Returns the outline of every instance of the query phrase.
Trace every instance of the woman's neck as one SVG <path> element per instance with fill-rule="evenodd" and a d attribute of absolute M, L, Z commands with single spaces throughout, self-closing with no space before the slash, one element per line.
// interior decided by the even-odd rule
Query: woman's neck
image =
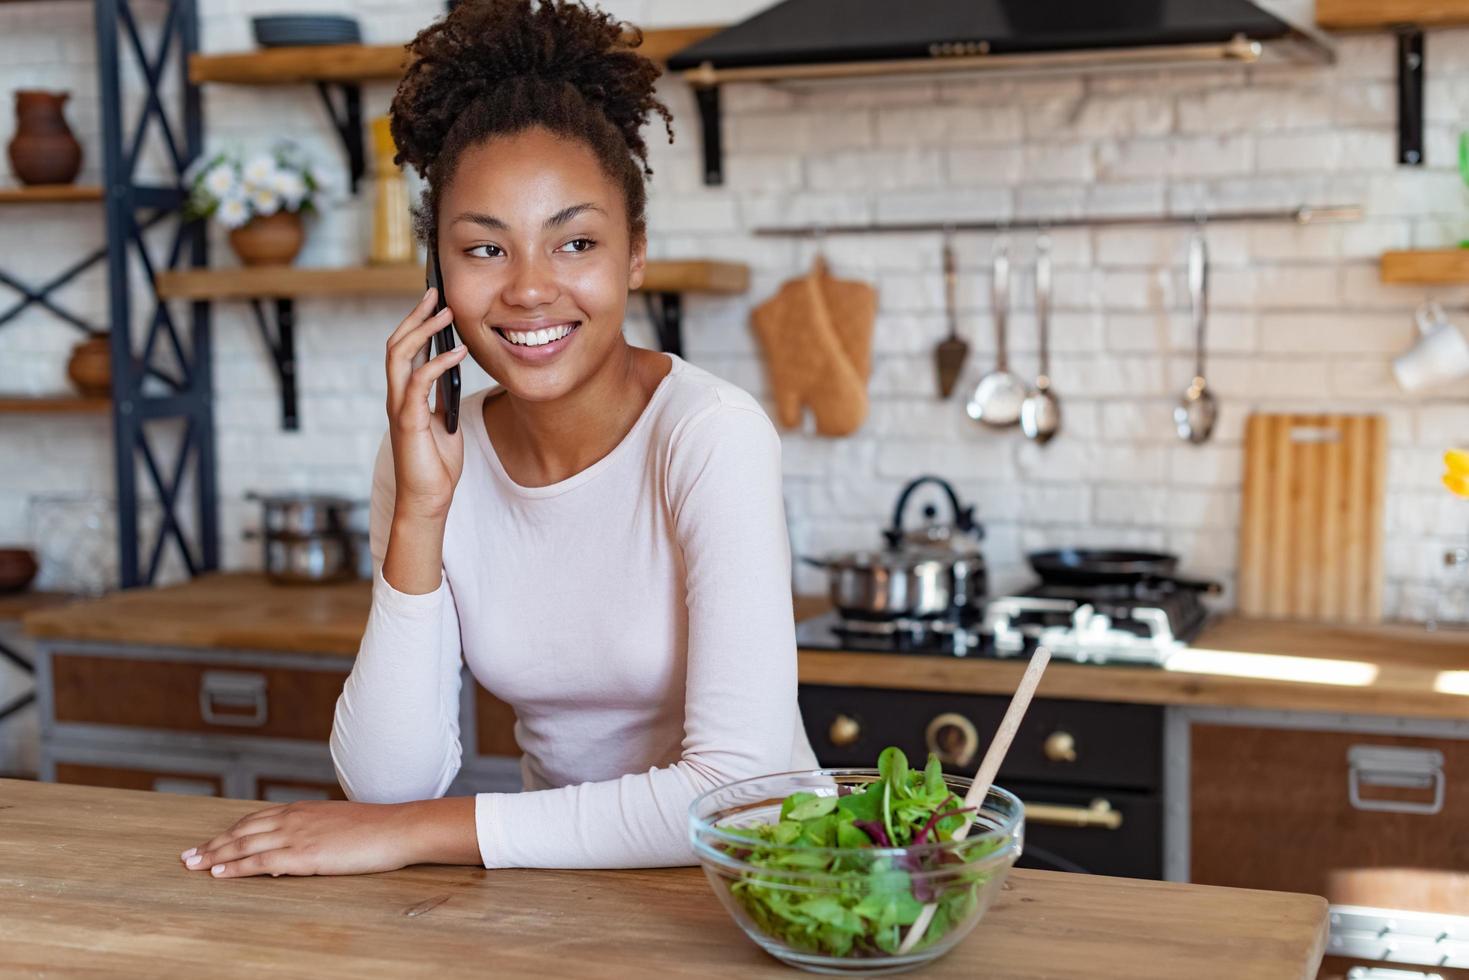
<path fill-rule="evenodd" d="M 566 480 L 603 458 L 622 441 L 641 415 L 656 388 L 672 366 L 664 355 L 625 344 L 587 381 L 562 398 L 549 402 L 533 402 L 517 398 L 509 392 L 485 402 L 484 421 L 497 455 L 512 480 L 524 486 L 547 486 Z"/>

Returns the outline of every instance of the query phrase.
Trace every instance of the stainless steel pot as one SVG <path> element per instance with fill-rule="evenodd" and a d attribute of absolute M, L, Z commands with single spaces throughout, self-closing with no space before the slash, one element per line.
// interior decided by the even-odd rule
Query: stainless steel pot
<path fill-rule="evenodd" d="M 262 503 L 262 527 L 265 534 L 307 535 L 350 532 L 352 528 L 352 512 L 363 503 L 338 496 L 302 493 L 265 495 L 251 492 L 245 498 Z"/>
<path fill-rule="evenodd" d="M 955 610 L 973 605 L 983 598 L 985 575 L 983 559 L 977 552 L 966 553 L 948 549 L 909 549 L 856 552 L 834 555 L 825 559 L 803 558 L 805 562 L 827 570 L 829 598 L 843 615 L 853 618 L 884 619 L 941 617 Z"/>
<path fill-rule="evenodd" d="M 359 565 L 361 548 L 365 547 L 365 535 L 349 531 L 302 535 L 286 533 L 259 533 L 246 531 L 246 538 L 260 537 L 263 542 L 264 569 L 268 579 L 278 584 L 318 584 L 344 581 L 360 577 Z"/>

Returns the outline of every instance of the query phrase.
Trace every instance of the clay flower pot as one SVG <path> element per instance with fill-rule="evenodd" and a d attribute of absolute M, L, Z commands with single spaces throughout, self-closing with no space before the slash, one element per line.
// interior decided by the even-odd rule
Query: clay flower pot
<path fill-rule="evenodd" d="M 244 225 L 231 231 L 229 237 L 231 246 L 245 266 L 291 264 L 301 249 L 304 239 L 303 224 L 299 213 L 280 211 L 269 216 L 253 218 Z"/>
<path fill-rule="evenodd" d="M 62 110 L 70 93 L 29 90 L 19 90 L 15 93 L 17 122 L 14 136 L 8 146 L 9 158 L 16 177 L 24 184 L 30 185 L 71 183 L 80 171 L 83 150 L 66 123 Z"/>
<path fill-rule="evenodd" d="M 88 397 L 107 397 L 111 394 L 110 339 L 105 335 L 95 335 L 74 347 L 67 369 L 69 378 L 80 393 Z"/>

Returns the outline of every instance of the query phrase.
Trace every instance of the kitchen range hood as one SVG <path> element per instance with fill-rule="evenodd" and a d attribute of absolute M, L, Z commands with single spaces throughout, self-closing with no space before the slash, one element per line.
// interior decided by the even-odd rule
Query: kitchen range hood
<path fill-rule="evenodd" d="M 880 76 L 927 75 L 996 70 L 1011 72 L 1115 69 L 1215 63 L 1329 63 L 1335 58 L 1330 42 L 1317 33 L 1291 23 L 1246 0 L 852 0 L 787 0 L 676 53 L 666 63 L 696 87 L 705 131 L 706 183 L 721 183 L 718 147 L 718 88 L 722 83 Z"/>

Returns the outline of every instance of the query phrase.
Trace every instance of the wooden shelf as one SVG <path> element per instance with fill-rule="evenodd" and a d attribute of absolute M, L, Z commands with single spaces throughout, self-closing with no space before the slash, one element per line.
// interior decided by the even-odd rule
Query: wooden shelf
<path fill-rule="evenodd" d="M 79 396 L 0 396 L 0 413 L 15 414 L 106 414 L 112 410 L 112 400 L 105 398 L 90 398 Z"/>
<path fill-rule="evenodd" d="M 101 200 L 104 190 L 99 186 L 63 184 L 29 186 L 0 187 L 0 204 L 15 204 L 57 202 L 76 202 Z"/>
<path fill-rule="evenodd" d="M 369 295 L 412 296 L 424 291 L 423 268 L 415 264 L 383 267 L 311 268 L 284 266 L 168 271 L 159 273 L 156 284 L 159 297 L 169 299 L 216 300 L 267 298 L 281 299 L 314 296 Z M 642 292 L 662 293 L 703 292 L 731 294 L 743 292 L 748 286 L 749 272 L 745 264 L 692 260 L 648 263 Z"/>
<path fill-rule="evenodd" d="M 405 45 L 341 45 L 277 48 L 226 54 L 194 54 L 189 59 L 189 75 L 192 83 L 225 83 L 251 85 L 297 84 L 307 82 L 355 82 L 396 80 L 401 76 L 406 56 Z M 721 30 L 722 26 L 698 26 L 646 31 L 639 52 L 661 65 L 671 54 Z"/>
<path fill-rule="evenodd" d="M 1421 27 L 1438 27 L 1469 24 L 1469 0 L 1316 0 L 1315 19 L 1318 27 L 1328 30 L 1388 30 L 1406 23 Z"/>
<path fill-rule="evenodd" d="M 1380 277 L 1382 282 L 1396 284 L 1440 284 L 1445 285 L 1469 283 L 1469 248 L 1449 248 L 1432 250 L 1390 251 L 1383 254 L 1380 261 Z"/>

